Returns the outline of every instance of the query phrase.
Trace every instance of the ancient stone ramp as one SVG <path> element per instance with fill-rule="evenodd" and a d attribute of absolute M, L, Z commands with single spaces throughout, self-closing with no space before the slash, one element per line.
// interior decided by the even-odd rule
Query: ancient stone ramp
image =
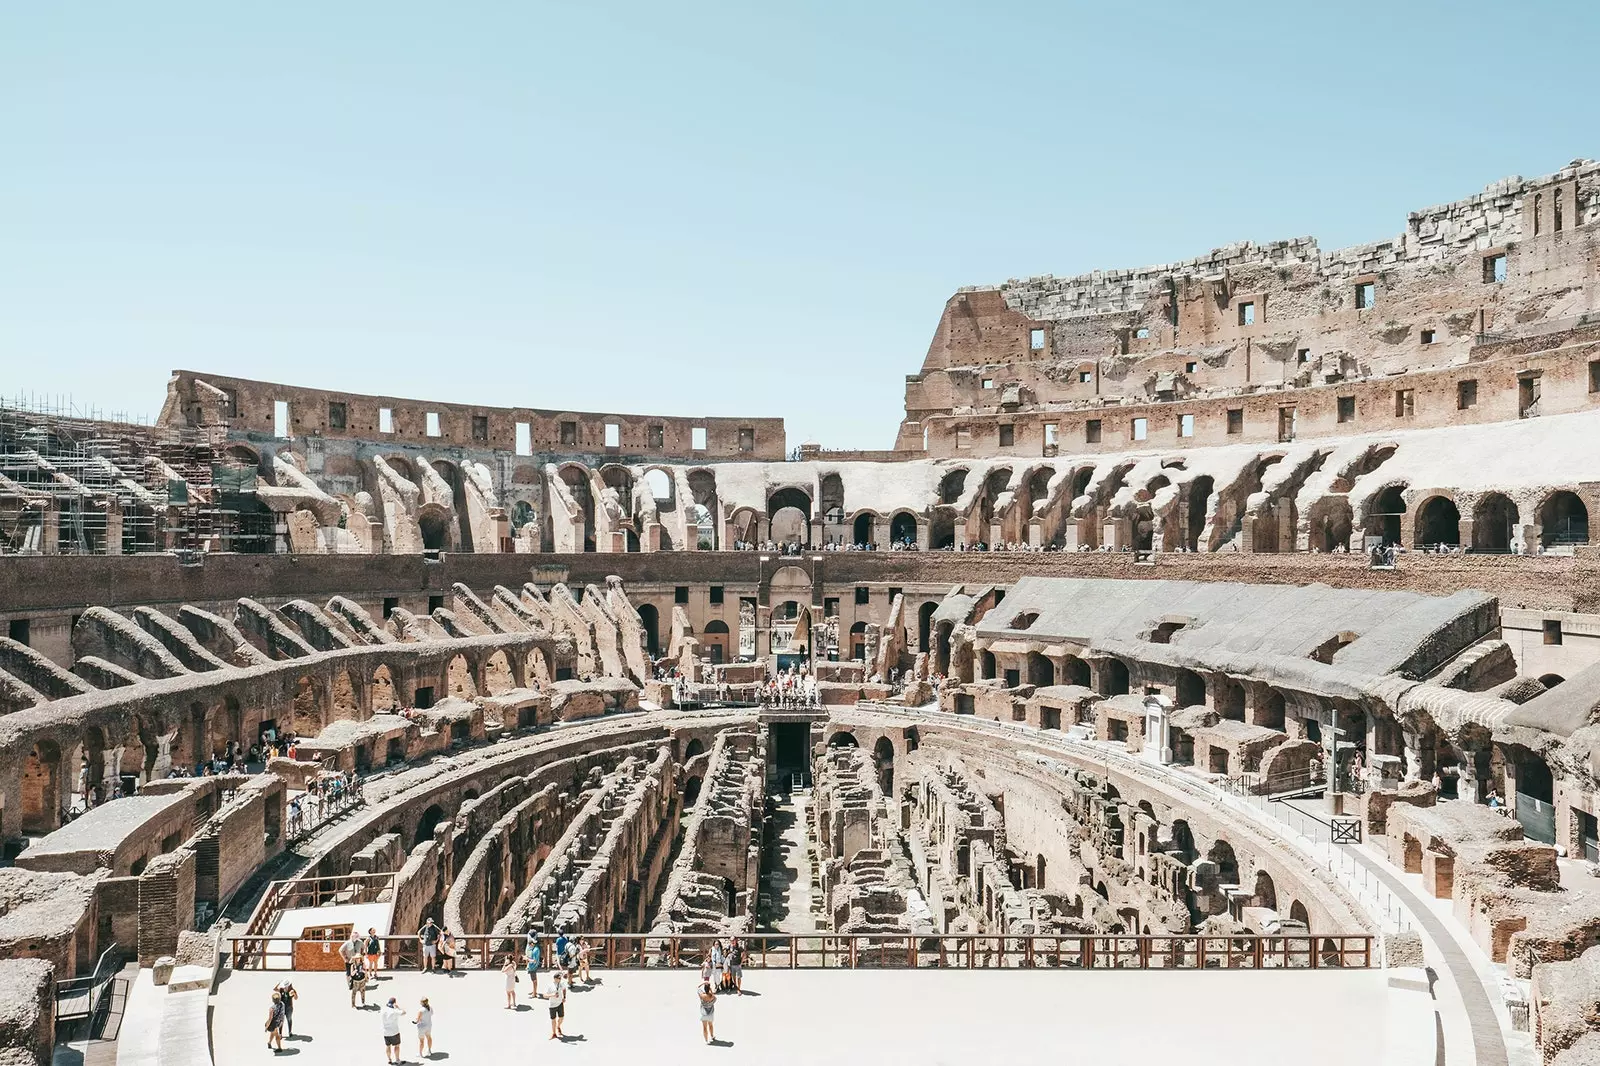
<path fill-rule="evenodd" d="M 236 603 L 235 620 L 240 632 L 259 650 L 274 660 L 297 658 L 315 654 L 316 650 L 280 616 L 253 599 L 241 598 Z"/>
<path fill-rule="evenodd" d="M 75 656 L 95 656 L 116 664 L 144 678 L 158 679 L 182 676 L 191 672 L 175 654 L 129 619 L 106 608 L 97 606 L 85 609 L 71 635 Z"/>
<path fill-rule="evenodd" d="M 216 657 L 233 666 L 245 667 L 269 663 L 273 659 L 249 642 L 234 623 L 218 615 L 186 603 L 178 610 L 178 620 L 192 635 Z"/>

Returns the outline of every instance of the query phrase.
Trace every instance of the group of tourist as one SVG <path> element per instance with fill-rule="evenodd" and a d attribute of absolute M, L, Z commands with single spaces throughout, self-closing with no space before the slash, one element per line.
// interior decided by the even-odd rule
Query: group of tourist
<path fill-rule="evenodd" d="M 539 933 L 528 933 L 522 950 L 511 950 L 502 960 L 499 968 L 504 980 L 505 1009 L 517 1010 L 522 977 L 528 978 L 527 999 L 543 1001 L 548 1011 L 551 1040 L 567 1040 L 564 1025 L 569 990 L 579 983 L 590 989 L 596 985 L 590 969 L 595 945 L 584 935 L 569 936 L 563 930 L 552 941 L 548 959 Z M 696 989 L 697 1010 L 704 1042 L 717 1043 L 714 1031 L 716 999 L 721 994 L 743 995 L 743 968 L 748 952 L 741 938 L 736 936 L 715 939 L 702 959 Z M 367 1011 L 367 994 L 384 961 L 383 940 L 372 927 L 363 935 L 355 930 L 339 947 L 352 1008 Z M 416 933 L 423 973 L 451 973 L 456 971 L 455 936 L 428 917 Z M 267 1046 L 276 1054 L 283 1052 L 284 1037 L 294 1038 L 294 1012 L 298 993 L 290 979 L 273 985 L 265 1023 Z M 396 996 L 388 996 L 378 1010 L 387 1063 L 400 1063 L 402 1035 L 407 1012 Z M 434 1009 L 425 995 L 410 1020 L 415 1027 L 419 1057 L 433 1057 Z M 551 971 L 549 987 L 541 993 L 540 977 L 547 968 Z"/>
<path fill-rule="evenodd" d="M 760 693 L 762 703 L 769 706 L 789 707 L 814 706 L 818 705 L 818 693 L 814 676 L 807 672 L 800 671 L 791 666 L 766 682 Z"/>
<path fill-rule="evenodd" d="M 327 820 L 362 802 L 363 792 L 361 779 L 339 771 L 313 777 L 307 784 L 304 793 L 291 799 L 287 814 L 287 834 L 293 839 L 318 826 Z"/>

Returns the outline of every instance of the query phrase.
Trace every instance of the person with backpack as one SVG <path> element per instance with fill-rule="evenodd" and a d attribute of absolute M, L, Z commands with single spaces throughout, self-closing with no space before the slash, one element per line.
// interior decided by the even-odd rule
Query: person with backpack
<path fill-rule="evenodd" d="M 365 995 L 367 987 L 368 975 L 366 970 L 364 957 L 357 955 L 353 961 L 348 974 L 348 982 L 350 990 L 350 998 L 352 1009 L 357 1006 L 356 999 L 360 997 L 360 1009 L 365 1009 L 366 1005 Z"/>
<path fill-rule="evenodd" d="M 369 927 L 368 934 L 365 941 L 364 948 L 368 972 L 374 977 L 378 975 L 381 950 L 381 941 L 373 927 Z"/>
<path fill-rule="evenodd" d="M 732 941 L 729 953 L 729 969 L 733 990 L 737 994 L 742 996 L 742 965 L 745 954 L 745 947 L 736 936 Z"/>
<path fill-rule="evenodd" d="M 430 916 L 420 929 L 417 935 L 421 947 L 422 955 L 423 972 L 436 972 L 437 965 L 438 945 L 441 938 L 441 931 Z"/>

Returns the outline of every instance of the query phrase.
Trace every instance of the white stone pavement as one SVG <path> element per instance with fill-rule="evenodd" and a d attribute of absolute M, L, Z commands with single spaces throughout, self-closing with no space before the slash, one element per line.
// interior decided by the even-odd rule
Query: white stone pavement
<path fill-rule="evenodd" d="M 1425 990 L 1386 971 L 1137 972 L 1123 971 L 746 971 L 746 986 L 757 995 L 720 998 L 715 1022 L 723 1046 L 707 1047 L 700 1038 L 693 972 L 595 971 L 601 984 L 569 995 L 565 1043 L 551 1042 L 544 1003 L 514 1012 L 504 1009 L 503 978 L 496 972 L 433 977 L 408 971 L 386 976 L 369 993 L 370 1011 L 351 1010 L 340 973 L 295 973 L 299 997 L 290 1051 L 278 1057 L 265 1047 L 263 1024 L 271 987 L 284 972 L 232 972 L 218 989 L 213 1020 L 214 1061 L 241 1066 L 284 1060 L 294 1066 L 379 1063 L 383 1048 L 376 1005 L 395 995 L 411 1017 L 424 994 L 435 1008 L 435 1062 L 464 1066 L 557 1062 L 658 1064 L 712 1061 L 759 1063 L 871 1062 L 875 1064 L 1076 1063 L 1115 1066 L 1181 1061 L 1186 1066 L 1351 1066 L 1415 1066 L 1433 1061 L 1433 1006 Z M 406 1062 L 419 1063 L 413 1028 L 408 1020 L 402 1047 Z"/>

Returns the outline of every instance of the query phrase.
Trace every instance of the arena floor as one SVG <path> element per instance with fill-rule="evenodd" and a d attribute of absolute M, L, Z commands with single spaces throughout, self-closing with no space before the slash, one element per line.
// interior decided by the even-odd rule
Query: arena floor
<path fill-rule="evenodd" d="M 377 1005 L 394 995 L 408 1012 L 402 1046 L 406 1063 L 420 1063 L 411 1019 L 420 996 L 428 995 L 435 1013 L 435 1061 L 460 1066 L 557 1061 L 577 1063 L 675 1062 L 806 1063 L 841 1061 L 934 1064 L 1086 1062 L 1114 1066 L 1182 1061 L 1186 1066 L 1244 1066 L 1293 1062 L 1303 1066 L 1434 1062 L 1433 1006 L 1424 986 L 1394 978 L 1410 970 L 1286 973 L 749 971 L 745 986 L 753 995 L 720 998 L 715 1018 L 720 1047 L 702 1043 L 692 973 L 649 971 L 596 972 L 597 986 L 568 996 L 565 1044 L 549 1041 L 548 1014 L 543 1002 L 508 1012 L 500 973 L 430 976 L 409 972 L 384 977 L 369 990 L 367 1012 L 350 1009 L 341 974 L 297 973 L 296 1036 L 279 1056 L 266 1049 L 262 1027 L 272 986 L 284 973 L 234 972 L 219 987 L 213 1019 L 214 1061 L 238 1065 L 288 1059 L 298 1066 L 383 1061 Z"/>

